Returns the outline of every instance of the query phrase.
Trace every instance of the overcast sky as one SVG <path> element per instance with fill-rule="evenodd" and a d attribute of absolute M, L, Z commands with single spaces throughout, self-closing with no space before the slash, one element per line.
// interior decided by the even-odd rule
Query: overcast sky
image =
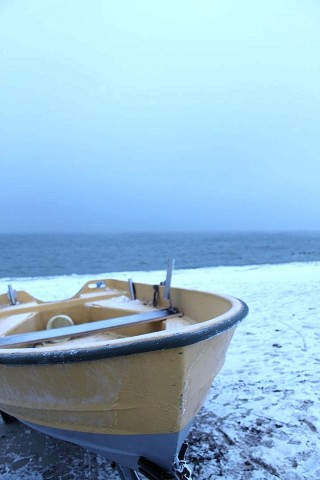
<path fill-rule="evenodd" d="M 27 0 L 0 0 L 0 176 L 1 232 L 70 232 L 272 230 L 320 229 L 320 3 L 316 0 L 242 0 L 163 0 L 159 1 L 141 0 Z"/>

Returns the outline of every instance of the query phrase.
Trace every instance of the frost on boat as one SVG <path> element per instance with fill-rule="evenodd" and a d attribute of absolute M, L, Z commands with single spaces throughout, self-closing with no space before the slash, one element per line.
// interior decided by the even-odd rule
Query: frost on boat
<path fill-rule="evenodd" d="M 172 288 L 168 285 L 151 285 L 107 279 L 88 282 L 77 295 L 64 301 L 42 302 L 22 291 L 0 295 L 0 409 L 6 419 L 13 417 L 43 433 L 78 444 L 104 456 L 116 464 L 122 479 L 138 479 L 140 471 L 149 479 L 187 479 L 191 476 L 183 460 L 183 445 L 197 413 L 203 404 L 212 382 L 224 363 L 225 355 L 236 327 L 247 313 L 247 307 L 242 301 L 232 297 L 186 289 Z"/>

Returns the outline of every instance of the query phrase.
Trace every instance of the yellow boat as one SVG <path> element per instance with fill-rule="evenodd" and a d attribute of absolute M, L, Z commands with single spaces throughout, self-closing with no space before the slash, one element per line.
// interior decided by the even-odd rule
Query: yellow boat
<path fill-rule="evenodd" d="M 104 456 L 116 464 L 122 479 L 139 479 L 140 472 L 149 479 L 189 479 L 190 475 L 180 452 L 197 413 L 203 404 L 212 382 L 224 363 L 226 353 L 237 324 L 246 316 L 248 309 L 242 301 L 232 297 L 178 288 L 171 288 L 168 281 L 158 286 L 107 279 L 88 282 L 74 297 L 61 301 L 44 303 L 22 291 L 14 292 L 10 285 L 8 294 L 0 295 L 0 409 L 5 420 L 14 418 L 41 432 L 82 446 Z"/>

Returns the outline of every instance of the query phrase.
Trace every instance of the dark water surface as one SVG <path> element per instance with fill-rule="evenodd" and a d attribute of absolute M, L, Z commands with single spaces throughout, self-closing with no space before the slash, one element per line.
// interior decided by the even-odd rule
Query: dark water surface
<path fill-rule="evenodd" d="M 0 277 L 25 277 L 101 273 L 125 271 L 166 269 L 167 258 L 176 258 L 176 269 L 218 266 L 232 266 L 316 261 L 320 259 L 320 232 L 296 232 L 292 233 L 212 233 L 108 234 L 87 235 L 83 234 L 56 234 L 0 235 Z"/>

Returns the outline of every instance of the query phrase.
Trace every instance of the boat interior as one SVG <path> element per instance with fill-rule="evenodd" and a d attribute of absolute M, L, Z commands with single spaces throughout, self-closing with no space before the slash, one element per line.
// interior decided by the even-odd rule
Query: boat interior
<path fill-rule="evenodd" d="M 0 296 L 0 349 L 1 347 L 1 338 L 8 336 L 45 331 L 51 330 L 51 338 L 44 342 L 32 341 L 32 337 L 26 346 L 30 347 L 53 346 L 57 348 L 59 344 L 71 343 L 82 343 L 86 341 L 95 342 L 149 334 L 155 332 L 166 331 L 187 326 L 196 322 L 192 319 L 178 312 L 159 319 L 149 319 L 150 313 L 159 311 L 159 307 L 168 307 L 169 303 L 159 296 L 159 305 L 154 306 L 152 299 L 144 299 L 130 298 L 130 291 L 122 288 L 115 288 L 111 281 L 87 283 L 76 296 L 66 300 L 45 303 L 36 299 L 25 292 L 15 292 L 15 303 L 9 302 L 10 294 Z M 55 338 L 56 334 L 64 328 L 85 325 L 83 332 L 72 334 L 66 338 Z M 94 328 L 100 323 L 110 321 L 115 319 L 120 319 L 117 326 L 110 329 L 106 327 L 105 331 L 95 332 Z M 122 325 L 125 317 L 136 316 L 140 314 L 139 321 L 129 325 Z"/>
<path fill-rule="evenodd" d="M 171 332 L 215 318 L 227 312 L 232 306 L 231 301 L 224 297 L 189 290 L 187 294 L 183 289 L 171 289 L 170 294 L 166 299 L 164 286 L 146 285 L 116 280 L 90 281 L 72 298 L 51 302 L 40 301 L 23 291 L 16 292 L 10 287 L 7 293 L 0 295 L 0 348 L 15 347 L 58 347 L 67 343 L 100 342 L 151 334 L 157 332 Z"/>

